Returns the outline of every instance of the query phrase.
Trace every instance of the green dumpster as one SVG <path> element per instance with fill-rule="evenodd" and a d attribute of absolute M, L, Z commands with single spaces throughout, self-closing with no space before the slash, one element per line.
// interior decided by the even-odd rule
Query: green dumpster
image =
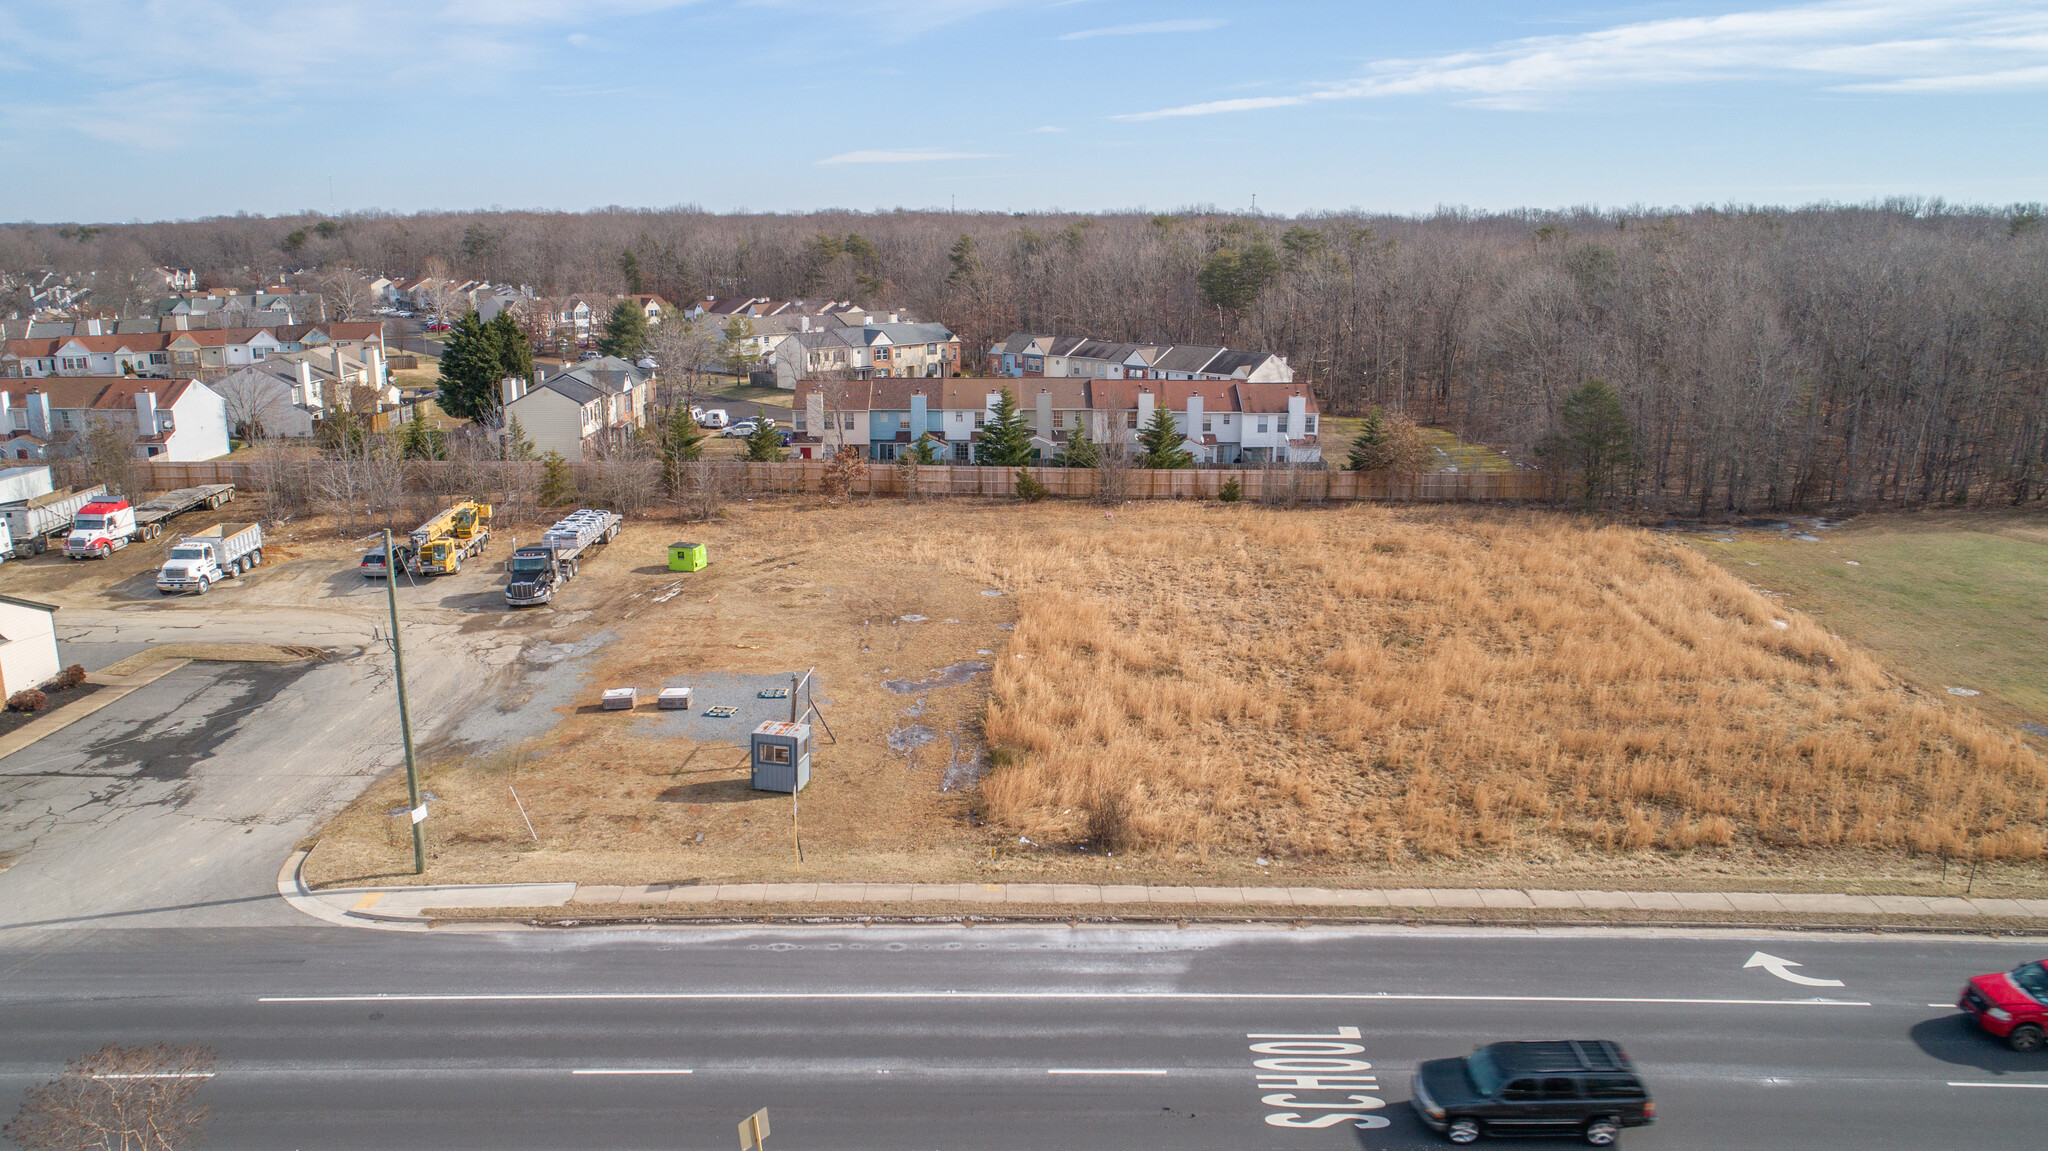
<path fill-rule="evenodd" d="M 705 544 L 680 542 L 669 545 L 669 569 L 673 571 L 696 571 L 706 567 L 708 562 Z"/>

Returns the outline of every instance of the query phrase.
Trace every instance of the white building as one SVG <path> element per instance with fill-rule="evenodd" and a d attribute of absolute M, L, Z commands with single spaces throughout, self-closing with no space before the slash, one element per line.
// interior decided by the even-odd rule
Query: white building
<path fill-rule="evenodd" d="M 0 700 L 19 691 L 38 687 L 56 676 L 62 668 L 54 631 L 54 616 L 58 606 L 0 594 Z"/>
<path fill-rule="evenodd" d="M 195 379 L 152 379 L 123 376 L 37 379 L 27 391 L 0 391 L 0 445 L 12 459 L 47 459 L 79 452 L 82 439 L 96 419 L 104 419 L 133 437 L 136 458 L 171 462 L 192 462 L 216 459 L 230 451 L 226 406 L 222 396 Z"/>

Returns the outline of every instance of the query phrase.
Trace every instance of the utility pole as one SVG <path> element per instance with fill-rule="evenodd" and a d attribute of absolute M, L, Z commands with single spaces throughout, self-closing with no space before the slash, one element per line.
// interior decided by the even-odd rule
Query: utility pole
<path fill-rule="evenodd" d="M 390 619 L 392 648 L 407 776 L 415 871 L 416 875 L 424 873 L 424 837 L 423 822 L 425 815 L 409 718 L 395 585 L 398 571 L 392 534 L 388 528 L 383 531 L 386 566 L 387 594 Z"/>

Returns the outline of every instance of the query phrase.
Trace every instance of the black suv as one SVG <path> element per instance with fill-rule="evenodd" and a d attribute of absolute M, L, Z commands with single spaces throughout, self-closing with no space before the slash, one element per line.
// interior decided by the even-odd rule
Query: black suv
<path fill-rule="evenodd" d="M 1501 1043 L 1478 1048 L 1470 1057 L 1430 1060 L 1420 1065 L 1412 1080 L 1412 1105 L 1425 1123 L 1455 1143 L 1472 1143 L 1483 1133 L 1492 1136 L 1580 1134 L 1593 1146 L 1613 1145 L 1621 1128 L 1646 1125 L 1654 1121 L 1655 1105 L 1627 1056 L 1617 1043 L 1599 1040 Z"/>

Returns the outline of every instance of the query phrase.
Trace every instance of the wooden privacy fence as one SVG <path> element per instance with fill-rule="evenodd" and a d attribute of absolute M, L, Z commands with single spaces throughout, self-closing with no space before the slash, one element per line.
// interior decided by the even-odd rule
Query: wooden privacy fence
<path fill-rule="evenodd" d="M 1297 467 L 1183 470 L 1028 468 L 1026 472 L 1053 496 L 1092 498 L 1105 483 L 1129 499 L 1217 499 L 1226 483 L 1237 481 L 1244 502 L 1283 503 L 1372 500 L 1431 502 L 1557 502 L 1572 498 L 1567 476 L 1539 471 L 1432 473 L 1395 475 Z M 1009 497 L 1015 494 L 1017 469 L 973 466 L 939 465 L 904 469 L 890 463 L 874 463 L 853 488 L 855 495 Z M 828 464 L 824 461 L 753 463 L 730 461 L 703 464 L 727 491 L 794 494 L 822 492 Z M 155 490 L 230 482 L 247 490 L 263 490 L 267 468 L 261 463 L 236 462 L 146 464 Z M 414 461 L 405 465 L 408 475 L 430 483 L 435 473 L 463 465 Z M 530 462 L 488 466 L 526 472 L 528 481 L 538 483 L 543 465 Z M 588 489 L 599 464 L 571 464 L 579 485 Z M 300 466 L 315 472 L 332 464 L 312 460 Z"/>

